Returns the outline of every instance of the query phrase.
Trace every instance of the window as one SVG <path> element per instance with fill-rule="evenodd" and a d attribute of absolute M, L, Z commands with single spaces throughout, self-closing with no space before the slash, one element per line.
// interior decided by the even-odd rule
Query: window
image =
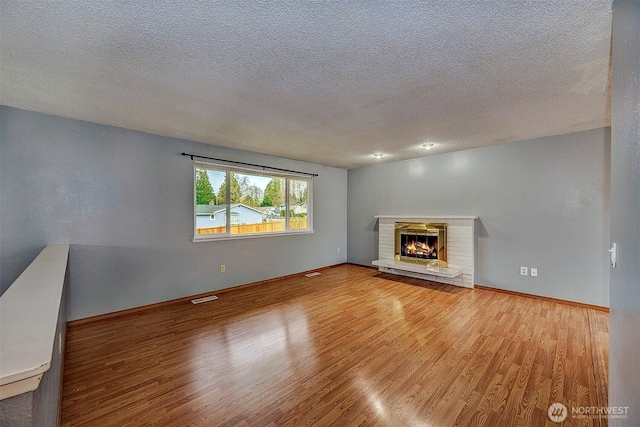
<path fill-rule="evenodd" d="M 194 241 L 224 238 L 245 237 L 312 232 L 312 178 L 302 175 L 276 173 L 194 162 L 194 216 Z"/>
<path fill-rule="evenodd" d="M 239 213 L 233 212 L 231 214 L 231 224 L 239 224 Z"/>
<path fill-rule="evenodd" d="M 308 187 L 308 180 L 291 179 L 289 182 L 289 208 L 290 228 L 295 229 L 302 229 L 306 228 L 307 220 L 307 209 Z"/>

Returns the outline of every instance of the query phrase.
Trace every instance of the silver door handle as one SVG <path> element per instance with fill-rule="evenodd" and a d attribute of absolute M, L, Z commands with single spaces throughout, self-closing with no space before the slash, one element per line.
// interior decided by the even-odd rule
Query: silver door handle
<path fill-rule="evenodd" d="M 617 243 L 613 242 L 612 245 L 611 249 L 609 249 L 611 266 L 614 268 L 618 267 L 617 266 Z"/>

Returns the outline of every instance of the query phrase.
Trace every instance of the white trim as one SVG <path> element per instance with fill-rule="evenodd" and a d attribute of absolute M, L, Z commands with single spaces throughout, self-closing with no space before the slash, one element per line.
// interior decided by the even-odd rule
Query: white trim
<path fill-rule="evenodd" d="M 309 180 L 309 183 L 307 189 L 307 199 L 306 203 L 307 207 L 307 229 L 309 230 L 313 230 L 313 189 L 312 180 Z"/>
<path fill-rule="evenodd" d="M 231 183 L 231 172 L 228 168 L 225 171 L 226 176 L 225 181 L 225 216 L 226 214 L 225 222 L 226 230 L 225 235 L 230 235 L 231 227 L 231 207 L 230 203 Z M 198 230 L 194 230 L 194 234 Z"/>
<path fill-rule="evenodd" d="M 193 170 L 192 174 L 193 184 L 192 192 L 193 220 L 193 230 L 194 236 L 197 229 L 197 214 L 196 210 L 197 202 L 197 183 L 196 185 L 197 177 L 197 166 L 195 161 L 192 162 Z"/>
<path fill-rule="evenodd" d="M 290 231 L 290 222 L 289 224 L 290 216 L 291 205 L 290 202 L 290 181 L 289 179 L 285 179 L 285 231 L 288 232 Z"/>
<path fill-rule="evenodd" d="M 244 234 L 237 234 L 229 235 L 221 233 L 216 233 L 215 235 L 220 237 L 212 237 L 215 234 L 202 235 L 200 236 L 206 236 L 208 237 L 196 238 L 195 237 L 191 240 L 195 243 L 216 241 L 231 240 L 243 239 L 261 237 L 286 236 L 297 235 L 309 234 L 313 234 L 314 230 L 303 229 L 299 231 L 271 232 L 260 233 Z"/>
<path fill-rule="evenodd" d="M 230 221 L 229 221 L 231 225 L 240 225 L 239 220 L 240 214 L 237 212 L 235 212 L 231 211 L 230 214 Z M 234 221 L 235 219 L 235 223 Z"/>
<path fill-rule="evenodd" d="M 418 215 L 374 215 L 374 218 L 395 219 L 420 219 L 425 218 L 423 219 L 433 218 L 452 219 L 473 220 L 478 219 L 478 216 L 463 216 L 441 215 L 432 215 L 426 216 L 423 214 Z"/>

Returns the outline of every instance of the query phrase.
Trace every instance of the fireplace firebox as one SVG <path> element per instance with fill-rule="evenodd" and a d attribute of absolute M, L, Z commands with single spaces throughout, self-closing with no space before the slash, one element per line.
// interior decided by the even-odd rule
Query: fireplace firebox
<path fill-rule="evenodd" d="M 396 223 L 395 230 L 395 256 L 396 260 L 413 263 L 419 263 L 434 266 L 447 267 L 446 248 L 446 224 L 434 223 Z"/>

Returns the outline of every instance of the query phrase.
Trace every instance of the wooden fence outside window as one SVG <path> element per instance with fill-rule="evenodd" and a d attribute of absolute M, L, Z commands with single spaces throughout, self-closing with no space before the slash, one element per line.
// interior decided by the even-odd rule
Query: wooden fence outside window
<path fill-rule="evenodd" d="M 283 222 L 270 222 L 250 224 L 231 224 L 231 234 L 243 234 L 260 233 L 281 232 L 285 231 L 285 223 Z M 196 229 L 196 234 L 209 234 L 226 233 L 226 226 L 218 226 L 220 227 L 200 228 Z M 290 230 L 295 229 L 307 229 L 307 218 L 290 218 Z"/>

